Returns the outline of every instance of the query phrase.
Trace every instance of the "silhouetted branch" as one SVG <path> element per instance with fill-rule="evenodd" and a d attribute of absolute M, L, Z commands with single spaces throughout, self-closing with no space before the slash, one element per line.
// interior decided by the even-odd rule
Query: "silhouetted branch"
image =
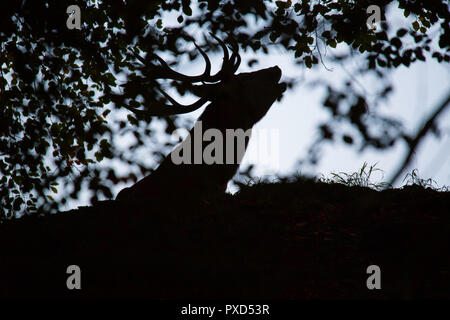
<path fill-rule="evenodd" d="M 450 101 L 450 92 L 434 112 L 424 124 L 415 137 L 416 138 L 405 137 L 405 139 L 408 144 L 409 149 L 408 153 L 396 173 L 394 174 L 389 183 L 393 185 L 402 173 L 407 167 L 409 165 L 413 155 L 422 140 L 434 126 L 435 122 L 438 117 L 445 109 L 449 105 Z"/>

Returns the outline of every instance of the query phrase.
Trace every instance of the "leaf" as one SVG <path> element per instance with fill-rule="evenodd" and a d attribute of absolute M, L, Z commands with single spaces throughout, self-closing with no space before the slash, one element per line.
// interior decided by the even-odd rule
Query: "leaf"
<path fill-rule="evenodd" d="M 286 7 L 286 3 L 283 1 L 276 1 L 275 3 L 278 8 L 281 9 L 285 9 Z"/>
<path fill-rule="evenodd" d="M 272 42 L 276 42 L 276 41 L 279 36 L 280 35 L 276 32 L 272 32 L 269 37 L 269 38 Z"/>
<path fill-rule="evenodd" d="M 112 110 L 108 109 L 106 110 L 102 113 L 103 117 L 107 117 L 107 116 L 111 111 Z"/>
<path fill-rule="evenodd" d="M 328 45 L 333 48 L 336 48 L 337 45 L 336 40 L 332 39 L 328 39 L 330 40 L 327 40 L 327 45 Z"/>
<path fill-rule="evenodd" d="M 312 61 L 310 56 L 306 56 L 305 59 L 305 64 L 307 68 L 311 68 L 312 66 Z"/>
<path fill-rule="evenodd" d="M 377 62 L 380 67 L 385 67 L 387 65 L 386 61 L 383 60 L 379 58 L 378 57 Z"/>
<path fill-rule="evenodd" d="M 190 0 L 182 0 L 182 9 L 183 13 L 187 15 L 187 16 L 191 16 L 192 14 L 192 10 L 190 6 L 191 2 Z"/>
<path fill-rule="evenodd" d="M 21 207 L 21 206 L 24 202 L 24 200 L 22 198 L 18 197 L 19 198 L 15 198 L 13 206 L 13 208 L 15 211 L 19 211 Z"/>
<path fill-rule="evenodd" d="M 402 42 L 399 38 L 395 37 L 391 39 L 391 44 L 397 48 L 398 49 L 402 46 Z"/>
<path fill-rule="evenodd" d="M 416 58 L 419 60 L 424 61 L 426 60 L 425 56 L 423 55 L 422 48 L 419 47 L 414 50 Z"/>
<path fill-rule="evenodd" d="M 331 38 L 331 32 L 328 30 L 327 30 L 322 33 L 322 37 L 329 38 Z"/>
<path fill-rule="evenodd" d="M 398 30 L 397 33 L 397 37 L 402 37 L 409 31 L 406 29 L 402 28 Z"/>
<path fill-rule="evenodd" d="M 94 154 L 96 158 L 97 162 L 101 162 L 102 161 L 104 157 L 103 156 L 100 152 L 95 152 L 95 154 Z"/>
<path fill-rule="evenodd" d="M 133 125 L 139 124 L 138 123 L 138 122 L 136 118 L 129 114 L 127 116 L 128 121 Z"/>

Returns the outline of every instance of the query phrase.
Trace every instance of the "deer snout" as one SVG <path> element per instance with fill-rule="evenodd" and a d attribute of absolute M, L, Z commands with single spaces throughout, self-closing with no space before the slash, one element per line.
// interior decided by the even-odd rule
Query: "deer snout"
<path fill-rule="evenodd" d="M 280 68 L 278 66 L 274 66 L 274 67 L 269 68 L 271 76 L 272 79 L 277 82 L 281 79 L 282 72 Z"/>
<path fill-rule="evenodd" d="M 278 83 L 281 78 L 282 74 L 282 73 L 281 69 L 277 66 L 275 66 L 270 68 L 269 67 L 271 78 L 271 80 L 275 81 L 277 83 L 277 87 L 280 92 L 279 93 L 281 94 L 286 90 L 287 86 L 287 84 L 283 82 L 279 83 Z"/>
<path fill-rule="evenodd" d="M 262 81 L 277 82 L 280 80 L 282 73 L 281 69 L 277 66 L 274 66 L 251 73 L 245 73 L 245 75 L 251 76 L 254 78 L 255 76 Z"/>

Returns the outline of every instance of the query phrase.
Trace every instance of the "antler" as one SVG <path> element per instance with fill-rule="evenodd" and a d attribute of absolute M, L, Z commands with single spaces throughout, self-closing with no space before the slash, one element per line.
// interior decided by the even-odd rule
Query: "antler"
<path fill-rule="evenodd" d="M 194 42 L 195 46 L 205 60 L 205 70 L 201 75 L 193 76 L 184 75 L 174 70 L 159 56 L 153 53 L 149 55 L 149 59 L 155 59 L 159 61 L 160 65 L 159 67 L 152 64 L 148 64 L 145 59 L 132 50 L 133 55 L 145 66 L 144 70 L 146 75 L 153 79 L 170 79 L 185 82 L 190 84 L 198 82 L 217 82 L 236 72 L 240 64 L 241 60 L 236 47 L 231 48 L 232 52 L 231 59 L 227 48 L 224 42 L 213 34 L 209 34 L 217 41 L 223 50 L 224 56 L 221 69 L 215 74 L 211 76 L 211 63 L 206 53 Z M 145 111 L 126 106 L 124 107 L 141 117 L 158 116 L 163 116 L 187 113 L 194 111 L 204 105 L 209 99 L 203 96 L 197 101 L 189 105 L 182 105 L 176 101 L 160 88 L 156 88 L 172 105 L 166 105 L 159 103 L 152 104 L 152 110 Z"/>

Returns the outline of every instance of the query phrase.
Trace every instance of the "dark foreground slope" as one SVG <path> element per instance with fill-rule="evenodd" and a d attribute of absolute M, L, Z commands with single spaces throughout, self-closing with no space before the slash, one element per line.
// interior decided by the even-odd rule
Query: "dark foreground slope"
<path fill-rule="evenodd" d="M 450 298 L 450 193 L 421 188 L 416 186 L 379 192 L 364 188 L 300 180 L 287 183 L 259 184 L 245 188 L 238 194 L 195 199 L 174 195 L 165 199 L 150 199 L 140 204 L 106 201 L 95 206 L 40 218 L 29 217 L 0 225 L 0 297 L 141 297 L 158 299 L 187 298 L 254 298 L 297 299 L 325 298 L 329 299 L 352 298 Z M 81 291 L 66 289 L 66 267 L 77 264 L 81 269 Z M 367 290 L 368 265 L 378 265 L 381 270 L 381 290 Z"/>

